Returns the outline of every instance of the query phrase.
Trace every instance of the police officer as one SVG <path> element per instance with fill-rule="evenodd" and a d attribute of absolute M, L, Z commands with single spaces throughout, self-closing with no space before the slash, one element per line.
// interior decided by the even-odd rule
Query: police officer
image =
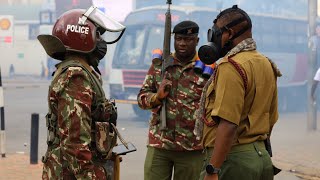
<path fill-rule="evenodd" d="M 204 89 L 205 99 L 202 105 L 205 109 L 197 115 L 204 116 L 203 123 L 203 133 L 202 140 L 203 144 L 206 149 L 206 157 L 200 179 L 211 180 L 272 180 L 274 175 L 272 163 L 264 142 L 271 136 L 272 129 L 278 118 L 277 99 L 277 76 L 280 76 L 280 72 L 270 60 L 256 50 L 256 44 L 252 37 L 252 26 L 250 18 L 245 11 L 241 10 L 236 5 L 221 12 L 214 21 L 213 27 L 209 30 L 208 37 L 209 43 L 199 49 L 199 55 L 201 59 L 207 63 L 222 58 L 213 75 L 208 81 L 208 88 Z"/>
<path fill-rule="evenodd" d="M 205 85 L 206 81 L 200 74 L 195 73 L 194 68 L 195 62 L 199 59 L 196 49 L 199 39 L 198 37 L 199 27 L 194 21 L 182 21 L 175 26 L 173 30 L 174 36 L 174 45 L 175 51 L 171 56 L 172 65 L 165 70 L 165 76 L 161 82 L 161 70 L 162 62 L 154 60 L 147 74 L 144 82 L 138 96 L 138 104 L 143 109 L 152 109 L 152 116 L 150 120 L 148 147 L 144 168 L 144 180 L 171 180 L 172 176 L 174 180 L 198 179 L 204 157 L 202 151 L 202 146 L 199 140 L 196 140 L 192 132 L 194 128 L 195 119 L 194 118 L 195 111 L 199 106 L 199 102 L 203 86 Z M 160 131 L 160 113 L 163 99 L 166 99 L 166 113 L 167 131 Z"/>
<path fill-rule="evenodd" d="M 54 25 L 51 35 L 39 35 L 38 38 L 40 42 L 49 56 L 62 62 L 56 65 L 57 69 L 54 74 L 53 79 L 49 88 L 48 99 L 49 111 L 46 117 L 48 132 L 47 144 L 48 144 L 47 152 L 43 158 L 44 165 L 43 170 L 42 179 L 111 179 L 112 172 L 109 172 L 106 164 L 107 160 L 111 158 L 112 147 L 116 144 L 116 135 L 113 127 L 117 117 L 117 113 L 114 104 L 105 98 L 104 92 L 102 88 L 102 81 L 97 67 L 100 61 L 105 55 L 107 51 L 107 44 L 116 42 L 120 38 L 124 31 L 125 27 L 105 15 L 95 7 L 91 6 L 88 10 L 79 9 L 75 9 L 68 11 L 59 17 Z M 107 41 L 105 35 L 107 31 L 119 32 L 119 37 L 114 40 Z"/>

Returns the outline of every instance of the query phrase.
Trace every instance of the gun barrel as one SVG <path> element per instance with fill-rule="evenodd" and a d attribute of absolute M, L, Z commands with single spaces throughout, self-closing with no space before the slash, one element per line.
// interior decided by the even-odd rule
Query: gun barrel
<path fill-rule="evenodd" d="M 167 12 L 166 14 L 166 18 L 165 29 L 164 36 L 163 53 L 163 57 L 165 61 L 169 56 L 170 54 L 170 49 L 171 33 L 171 16 L 170 12 Z"/>
<path fill-rule="evenodd" d="M 165 28 L 164 35 L 163 54 L 163 58 L 161 75 L 162 79 L 165 78 L 164 76 L 169 59 L 170 54 L 171 28 L 171 17 L 170 6 L 172 3 L 172 1 L 171 0 L 167 0 L 168 8 L 167 13 L 166 11 Z M 161 123 L 160 126 L 160 130 L 164 131 L 167 127 L 166 122 L 166 101 L 164 98 L 162 105 L 160 116 Z"/>

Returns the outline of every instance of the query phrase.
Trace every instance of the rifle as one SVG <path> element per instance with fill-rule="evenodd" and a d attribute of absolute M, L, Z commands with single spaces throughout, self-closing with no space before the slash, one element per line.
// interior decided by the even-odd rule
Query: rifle
<path fill-rule="evenodd" d="M 170 51 L 171 33 L 171 18 L 170 5 L 172 4 L 172 0 L 167 0 L 168 7 L 167 11 L 165 15 L 166 16 L 165 21 L 164 41 L 163 46 L 163 55 L 161 73 L 161 80 L 163 80 L 165 75 L 166 68 L 171 65 L 170 64 L 171 59 L 170 56 Z M 167 127 L 166 122 L 166 99 L 164 99 L 162 103 L 162 106 L 160 115 L 160 119 L 161 123 L 160 126 L 160 130 L 162 131 L 166 130 Z"/>

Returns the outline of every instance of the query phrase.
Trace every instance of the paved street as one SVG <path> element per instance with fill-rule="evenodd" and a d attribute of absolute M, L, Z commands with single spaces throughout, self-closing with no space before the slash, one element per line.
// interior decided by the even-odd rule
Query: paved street
<path fill-rule="evenodd" d="M 46 102 L 48 81 L 31 81 L 25 82 L 4 80 L 4 94 L 6 125 L 6 158 L 0 158 L 0 180 L 5 179 L 41 179 L 41 168 L 40 157 L 44 154 L 46 147 L 46 130 L 44 116 L 47 110 L 47 102 Z M 284 170 L 274 179 L 279 180 L 299 180 L 298 176 L 304 179 L 316 180 L 320 178 L 320 156 L 318 152 L 320 148 L 320 130 L 310 133 L 306 132 L 306 114 L 298 113 L 292 113 L 288 114 L 281 114 L 279 122 L 275 125 L 272 137 L 272 142 L 274 154 L 273 160 L 276 165 Z M 143 165 L 146 152 L 147 130 L 147 119 L 136 117 L 130 105 L 120 104 L 118 106 L 119 115 L 118 126 L 125 139 L 134 143 L 138 150 L 123 157 L 123 161 L 121 164 L 121 179 L 125 180 L 129 180 L 133 177 L 138 180 L 143 180 Z M 29 161 L 30 145 L 30 137 L 31 113 L 40 113 L 39 152 L 39 165 L 30 165 Z"/>

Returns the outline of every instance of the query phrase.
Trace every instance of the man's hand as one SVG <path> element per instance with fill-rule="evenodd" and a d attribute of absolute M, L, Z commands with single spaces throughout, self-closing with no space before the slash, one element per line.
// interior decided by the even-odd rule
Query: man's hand
<path fill-rule="evenodd" d="M 204 178 L 204 180 L 218 180 L 218 174 L 215 174 L 211 175 L 206 175 Z"/>
<path fill-rule="evenodd" d="M 161 83 L 157 92 L 157 99 L 161 101 L 162 100 L 167 97 L 170 91 L 172 85 L 172 81 L 169 80 L 164 78 Z"/>

